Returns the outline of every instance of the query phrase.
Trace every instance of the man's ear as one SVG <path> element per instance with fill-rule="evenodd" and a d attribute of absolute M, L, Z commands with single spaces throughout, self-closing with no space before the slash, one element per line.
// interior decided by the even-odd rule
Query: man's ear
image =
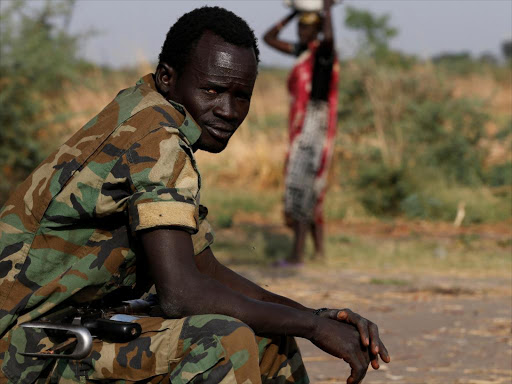
<path fill-rule="evenodd" d="M 156 70 L 155 77 L 155 82 L 157 89 L 162 95 L 168 99 L 173 99 L 174 90 L 176 89 L 177 73 L 174 68 L 165 63 L 159 63 Z"/>

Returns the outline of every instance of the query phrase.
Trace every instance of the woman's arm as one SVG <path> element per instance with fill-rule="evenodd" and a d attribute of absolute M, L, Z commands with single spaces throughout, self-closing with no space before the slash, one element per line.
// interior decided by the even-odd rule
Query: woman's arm
<path fill-rule="evenodd" d="M 268 30 L 263 37 L 264 41 L 270 46 L 284 53 L 289 54 L 294 54 L 294 44 L 280 40 L 278 37 L 279 33 L 284 26 L 289 23 L 291 19 L 293 19 L 298 12 L 294 11 L 275 25 Z"/>
<path fill-rule="evenodd" d="M 324 0 L 324 17 L 322 30 L 323 34 L 323 39 L 322 44 L 329 46 L 332 48 L 334 44 L 334 37 L 332 25 L 332 21 L 331 10 L 333 2 L 332 0 Z"/>

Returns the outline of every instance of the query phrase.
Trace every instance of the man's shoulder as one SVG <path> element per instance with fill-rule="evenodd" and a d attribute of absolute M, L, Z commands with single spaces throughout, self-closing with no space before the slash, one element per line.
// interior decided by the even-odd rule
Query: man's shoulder
<path fill-rule="evenodd" d="M 120 114 L 121 118 L 126 115 L 133 116 L 141 111 L 148 109 L 160 112 L 165 111 L 172 114 L 173 118 L 178 126 L 182 124 L 184 119 L 184 114 L 175 107 L 148 83 L 140 83 L 133 87 L 119 93 L 116 99 L 120 106 Z"/>
<path fill-rule="evenodd" d="M 113 100 L 97 115 L 81 129 L 87 131 L 99 124 L 109 122 L 114 129 L 126 122 L 128 120 L 132 121 L 136 115 L 143 113 L 147 116 L 156 113 L 163 115 L 170 124 L 176 128 L 182 124 L 185 118 L 182 112 L 169 103 L 154 87 L 154 83 L 150 83 L 142 80 L 148 78 L 149 75 L 144 77 L 134 86 L 121 90 Z M 138 124 L 146 123 L 148 119 L 141 119 Z"/>
<path fill-rule="evenodd" d="M 186 118 L 162 96 L 146 82 L 140 82 L 134 86 L 123 90 L 110 103 L 37 167 L 34 171 L 18 188 L 16 193 L 12 195 L 6 204 L 13 207 L 10 213 L 16 214 L 25 225 L 28 232 L 35 230 L 49 203 L 78 171 L 84 168 L 93 158 L 95 154 L 105 157 L 104 161 L 94 163 L 96 167 L 108 167 L 112 160 L 128 149 L 133 143 L 156 128 L 163 127 L 176 132 Z"/>

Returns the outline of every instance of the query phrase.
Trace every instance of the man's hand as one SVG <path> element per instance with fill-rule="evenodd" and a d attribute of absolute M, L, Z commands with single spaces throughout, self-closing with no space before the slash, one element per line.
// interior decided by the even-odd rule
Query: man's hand
<path fill-rule="evenodd" d="M 358 330 L 361 342 L 365 347 L 370 347 L 371 360 L 371 364 L 374 369 L 378 369 L 379 367 L 378 358 L 379 354 L 384 362 L 389 363 L 390 361 L 390 356 L 384 344 L 380 339 L 379 333 L 377 325 L 349 309 L 329 309 L 320 313 L 319 316 L 352 325 Z"/>
<path fill-rule="evenodd" d="M 347 380 L 347 384 L 359 384 L 365 376 L 372 357 L 368 348 L 361 343 L 359 334 L 356 328 L 351 325 L 340 322 L 336 322 L 326 318 L 319 318 L 317 324 L 314 334 L 310 339 L 316 346 L 328 353 L 344 360 L 351 366 L 351 374 Z"/>

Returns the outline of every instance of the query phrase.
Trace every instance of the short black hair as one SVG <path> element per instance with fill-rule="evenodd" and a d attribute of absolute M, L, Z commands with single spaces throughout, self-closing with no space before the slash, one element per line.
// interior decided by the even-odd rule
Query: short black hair
<path fill-rule="evenodd" d="M 159 63 L 165 62 L 179 73 L 182 73 L 191 52 L 196 46 L 203 33 L 210 31 L 222 38 L 226 42 L 240 47 L 253 48 L 257 62 L 259 62 L 259 51 L 257 41 L 253 31 L 244 20 L 232 12 L 217 6 L 211 7 L 205 6 L 193 10 L 180 17 L 168 32 L 159 57 Z"/>

